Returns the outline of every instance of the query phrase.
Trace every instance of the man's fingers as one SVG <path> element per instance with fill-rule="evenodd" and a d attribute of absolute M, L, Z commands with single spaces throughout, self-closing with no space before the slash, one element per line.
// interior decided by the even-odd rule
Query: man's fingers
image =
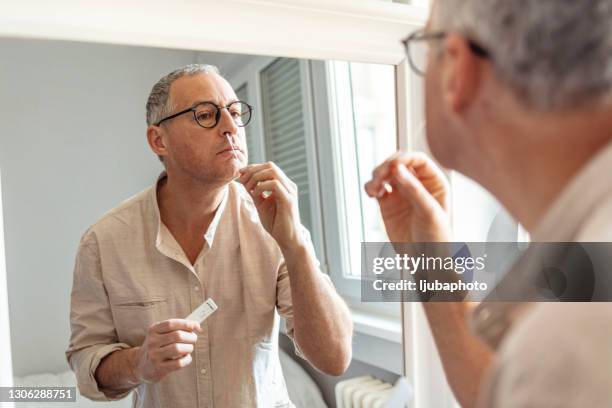
<path fill-rule="evenodd" d="M 398 151 L 390 156 L 382 163 L 373 170 L 372 177 L 374 179 L 386 178 L 390 171 L 391 167 L 399 158 L 404 157 L 409 157 L 416 153 L 409 153 Z"/>
<path fill-rule="evenodd" d="M 423 153 L 419 153 L 417 157 L 417 162 L 413 165 L 409 167 L 420 180 L 435 179 L 439 181 L 444 184 L 446 189 L 448 190 L 448 183 L 447 178 L 442 169 L 429 157 Z"/>
<path fill-rule="evenodd" d="M 375 198 L 379 198 L 383 195 L 386 185 L 392 177 L 392 171 L 400 165 L 403 165 L 417 176 L 421 180 L 433 178 L 437 179 L 442 183 L 447 184 L 445 175 L 439 167 L 425 154 L 421 152 L 413 152 L 409 153 L 401 152 L 397 152 L 375 168 L 372 174 L 372 179 L 364 185 L 367 194 Z"/>
<path fill-rule="evenodd" d="M 364 188 L 366 192 L 369 196 L 373 198 L 377 198 L 380 190 L 375 189 L 375 184 L 374 180 L 369 180 L 371 181 L 366 182 L 364 186 Z"/>
<path fill-rule="evenodd" d="M 239 170 L 241 174 L 241 177 L 244 176 L 248 177 L 251 174 L 257 171 L 265 168 L 268 167 L 270 162 L 265 163 L 251 164 Z"/>
<path fill-rule="evenodd" d="M 290 199 L 289 193 L 279 180 L 275 179 L 263 181 L 258 183 L 253 190 L 252 195 L 258 197 L 262 195 L 266 191 L 270 191 L 280 197 L 286 200 Z"/>
<path fill-rule="evenodd" d="M 384 193 L 383 189 L 385 185 L 391 177 L 391 169 L 398 164 L 398 159 L 400 156 L 399 152 L 390 157 L 374 169 L 372 173 L 372 179 L 364 186 L 369 196 L 376 198 L 380 198 Z"/>
<path fill-rule="evenodd" d="M 297 186 L 277 167 L 272 167 L 270 168 L 266 168 L 253 173 L 249 180 L 245 185 L 245 189 L 250 192 L 252 190 L 256 187 L 258 183 L 270 180 L 277 180 L 281 182 L 287 191 L 297 193 Z"/>
<path fill-rule="evenodd" d="M 250 192 L 256 186 L 258 182 L 274 178 L 274 170 L 270 168 L 265 168 L 259 171 L 252 173 L 244 185 L 245 189 Z"/>
<path fill-rule="evenodd" d="M 176 331 L 162 334 L 158 334 L 158 336 L 155 343 L 160 347 L 176 343 L 180 343 L 195 344 L 198 338 L 197 334 L 192 332 L 181 330 Z"/>
<path fill-rule="evenodd" d="M 390 192 L 387 185 L 386 181 L 380 182 L 375 182 L 373 179 L 364 185 L 365 190 L 368 195 L 373 198 L 381 198 L 386 192 Z"/>
<path fill-rule="evenodd" d="M 196 331 L 203 332 L 198 322 L 193 321 L 184 319 L 180 319 L 170 319 L 157 323 L 150 327 L 149 331 L 160 334 L 166 333 L 178 330 L 192 331 Z"/>
<path fill-rule="evenodd" d="M 253 175 L 261 171 L 271 169 L 277 166 L 272 162 L 265 162 L 267 163 L 253 164 L 239 170 L 241 175 L 239 179 L 245 185 L 247 184 Z"/>
<path fill-rule="evenodd" d="M 277 165 L 272 162 L 262 164 L 253 165 L 241 170 L 242 175 L 241 175 L 240 180 L 244 185 L 246 190 L 250 192 L 260 182 L 275 179 L 279 180 L 285 187 L 289 191 L 297 195 L 297 185 L 287 177 L 287 176 Z"/>
<path fill-rule="evenodd" d="M 193 352 L 194 348 L 193 344 L 181 343 L 172 343 L 174 344 L 169 344 L 159 349 L 159 357 L 163 360 L 174 359 L 183 357 L 185 355 Z"/>
<path fill-rule="evenodd" d="M 271 167 L 267 162 L 262 164 L 253 164 L 239 170 L 240 174 L 239 180 L 245 187 L 249 184 L 253 175 L 260 171 L 267 170 Z M 246 190 L 250 191 L 249 189 Z"/>
<path fill-rule="evenodd" d="M 291 195 L 279 180 L 273 179 L 275 180 L 269 180 L 258 183 L 251 193 L 251 194 L 256 200 L 256 204 L 261 203 L 262 196 L 265 191 L 271 191 L 273 195 L 287 202 L 291 202 Z"/>
<path fill-rule="evenodd" d="M 163 370 L 170 371 L 175 371 L 179 369 L 183 368 L 191 364 L 192 360 L 192 354 L 188 354 L 183 357 L 178 359 L 173 360 L 169 360 L 162 362 L 160 366 Z"/>
<path fill-rule="evenodd" d="M 413 173 L 408 170 L 405 166 L 401 164 L 394 168 L 393 173 L 395 183 L 394 186 L 403 197 L 409 200 L 417 207 L 425 211 L 430 212 L 437 203 L 435 199 L 431 195 Z"/>

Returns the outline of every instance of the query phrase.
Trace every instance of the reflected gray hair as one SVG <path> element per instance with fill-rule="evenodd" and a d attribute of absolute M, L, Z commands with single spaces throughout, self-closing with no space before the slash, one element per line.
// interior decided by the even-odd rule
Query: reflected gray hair
<path fill-rule="evenodd" d="M 465 35 L 489 51 L 495 71 L 501 80 L 511 87 L 520 99 L 531 107 L 539 110 L 548 111 L 575 107 L 609 98 L 612 87 L 612 0 L 435 0 L 432 11 L 432 30 L 456 31 Z"/>
<path fill-rule="evenodd" d="M 176 80 L 182 77 L 200 74 L 220 74 L 216 66 L 204 64 L 190 64 L 175 70 L 161 78 L 153 87 L 149 95 L 146 105 L 146 120 L 148 126 L 155 124 L 162 120 L 163 118 L 172 114 L 174 107 L 169 94 L 172 83 Z"/>

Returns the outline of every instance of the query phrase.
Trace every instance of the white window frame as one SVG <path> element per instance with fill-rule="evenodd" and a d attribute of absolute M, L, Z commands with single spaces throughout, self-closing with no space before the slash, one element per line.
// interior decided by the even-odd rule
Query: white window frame
<path fill-rule="evenodd" d="M 402 310 L 404 358 L 405 375 L 412 383 L 415 389 L 414 407 L 438 407 L 455 408 L 457 404 L 446 379 L 436 346 L 421 303 L 402 303 Z M 413 150 L 426 151 L 427 149 L 424 137 L 424 89 L 423 78 L 415 74 L 409 65 L 407 59 L 403 59 L 396 67 L 398 145 L 401 150 L 409 151 Z"/>
<path fill-rule="evenodd" d="M 320 173 L 327 176 L 321 180 L 321 196 L 325 198 L 321 204 L 325 226 L 327 253 L 335 255 L 326 260 L 330 266 L 330 275 L 338 291 L 345 299 L 355 312 L 369 314 L 375 314 L 389 322 L 395 321 L 398 329 L 401 316 L 399 303 L 361 303 L 361 288 L 359 279 L 347 272 L 353 269 L 354 264 L 351 260 L 351 251 L 349 247 L 349 240 L 356 235 L 356 231 L 362 229 L 348 224 L 348 202 L 345 192 L 348 183 L 352 193 L 350 196 L 359 195 L 363 187 L 353 179 L 346 180 L 347 175 L 344 170 L 347 166 L 341 160 L 346 158 L 347 150 L 352 156 L 354 146 L 340 146 L 341 135 L 354 134 L 355 130 L 353 121 L 342 121 L 347 127 L 341 129 L 335 108 L 337 106 L 335 88 L 338 84 L 333 63 L 328 61 L 311 61 L 313 90 L 317 102 L 315 110 Z M 388 331 L 384 331 L 381 336 L 388 336 Z M 393 337 L 399 340 L 399 335 Z"/>

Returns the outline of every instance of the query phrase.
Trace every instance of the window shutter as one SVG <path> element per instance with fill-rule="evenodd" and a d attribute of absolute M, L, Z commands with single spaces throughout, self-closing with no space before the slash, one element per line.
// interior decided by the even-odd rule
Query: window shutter
<path fill-rule="evenodd" d="M 312 231 L 312 222 L 309 185 L 307 152 L 305 140 L 304 102 L 299 59 L 278 58 L 261 72 L 261 83 L 264 137 L 266 148 L 266 159 L 277 164 L 298 187 L 299 197 L 299 207 L 302 224 Z"/>

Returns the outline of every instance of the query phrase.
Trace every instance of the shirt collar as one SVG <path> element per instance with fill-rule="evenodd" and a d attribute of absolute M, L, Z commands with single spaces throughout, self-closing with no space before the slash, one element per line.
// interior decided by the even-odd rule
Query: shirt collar
<path fill-rule="evenodd" d="M 162 236 L 162 225 L 158 202 L 157 194 L 159 187 L 161 181 L 167 178 L 167 173 L 163 170 L 158 177 L 154 185 L 151 189 L 151 200 L 154 208 L 156 229 L 156 247 L 159 249 L 163 241 Z"/>
<path fill-rule="evenodd" d="M 208 228 L 206 233 L 204 234 L 204 238 L 210 247 L 212 247 L 216 231 L 219 224 L 227 202 L 228 198 L 228 187 L 226 186 L 223 193 L 223 197 Z"/>

